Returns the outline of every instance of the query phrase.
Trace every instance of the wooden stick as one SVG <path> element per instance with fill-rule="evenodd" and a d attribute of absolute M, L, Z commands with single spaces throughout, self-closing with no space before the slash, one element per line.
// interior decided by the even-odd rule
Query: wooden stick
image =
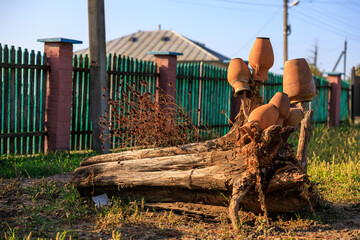
<path fill-rule="evenodd" d="M 312 125 L 313 110 L 307 110 L 305 103 L 306 102 L 299 102 L 296 106 L 302 110 L 304 114 L 304 118 L 301 122 L 301 127 L 298 146 L 297 153 L 296 157 L 303 169 L 306 174 L 307 172 L 307 148 L 310 138 L 310 136 Z"/>

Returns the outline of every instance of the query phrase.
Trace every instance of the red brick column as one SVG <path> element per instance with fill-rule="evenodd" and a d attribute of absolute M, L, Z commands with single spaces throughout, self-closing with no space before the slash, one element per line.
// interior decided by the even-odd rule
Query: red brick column
<path fill-rule="evenodd" d="M 73 80 L 72 75 L 73 65 L 72 67 L 73 49 L 73 43 L 82 43 L 81 41 L 59 38 L 53 38 L 51 39 L 39 39 L 38 41 L 45 43 L 44 47 L 48 62 L 50 66 L 50 71 L 47 78 L 46 100 L 45 119 L 45 129 L 47 132 L 47 136 L 45 139 L 45 152 L 51 151 L 52 152 L 58 150 L 70 150 L 70 132 L 71 116 L 72 94 L 72 84 Z"/>
<path fill-rule="evenodd" d="M 159 93 L 163 93 L 176 99 L 176 89 L 177 67 L 177 56 L 183 54 L 176 52 L 161 51 L 157 52 L 148 52 L 148 54 L 152 54 L 156 56 L 154 60 L 157 66 L 157 71 L 160 75 L 156 85 L 157 89 L 156 94 L 156 99 L 159 100 Z"/>
<path fill-rule="evenodd" d="M 341 73 L 328 73 L 327 79 L 329 82 L 331 86 L 331 90 L 329 94 L 329 126 L 335 127 L 339 126 L 340 120 L 341 90 Z"/>

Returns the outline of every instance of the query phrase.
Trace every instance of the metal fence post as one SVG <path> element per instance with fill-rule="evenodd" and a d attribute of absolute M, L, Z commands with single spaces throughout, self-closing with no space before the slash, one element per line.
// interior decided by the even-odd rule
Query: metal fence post
<path fill-rule="evenodd" d="M 62 38 L 50 38 L 46 39 L 38 39 L 39 42 L 44 42 L 44 51 L 47 57 L 48 62 L 50 66 L 50 71 L 47 78 L 46 91 L 45 122 L 45 129 L 47 132 L 44 149 L 45 153 L 49 151 L 63 150 L 68 151 L 70 150 L 70 134 L 71 114 L 72 92 L 72 84 L 73 80 L 72 75 L 73 67 L 72 63 L 73 57 L 73 44 L 83 43 L 80 41 Z"/>

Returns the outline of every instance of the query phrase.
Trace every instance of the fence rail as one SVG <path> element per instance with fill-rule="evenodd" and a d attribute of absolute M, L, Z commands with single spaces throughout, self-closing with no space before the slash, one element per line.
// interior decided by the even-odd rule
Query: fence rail
<path fill-rule="evenodd" d="M 229 131 L 228 116 L 230 116 L 230 100 L 231 88 L 226 79 L 227 77 L 227 69 L 202 63 L 181 63 L 177 65 L 177 102 L 190 116 L 195 125 L 201 128 L 209 127 L 219 132 L 219 134 L 224 135 Z"/>
<path fill-rule="evenodd" d="M 156 72 L 156 66 L 154 62 L 140 60 L 118 55 L 109 55 L 107 61 L 107 69 L 108 89 L 103 92 L 108 94 L 107 98 L 114 99 L 121 99 L 121 94 L 127 91 L 129 86 L 133 86 L 142 93 L 147 92 L 155 94 L 156 83 L 156 79 L 158 75 Z M 89 79 L 89 57 L 80 55 L 81 56 L 74 56 L 73 65 L 73 94 L 71 132 L 71 149 L 76 150 L 91 149 L 91 132 L 92 128 L 90 112 Z M 121 137 L 112 137 L 111 140 L 113 149 L 119 146 L 121 142 Z M 142 82 L 146 82 L 146 84 L 142 84 Z"/>
<path fill-rule="evenodd" d="M 44 145 L 44 137 L 46 133 L 44 129 L 45 118 L 44 114 L 45 104 L 46 81 L 49 68 L 46 61 L 46 56 L 38 52 L 36 55 L 34 51 L 29 52 L 26 48 L 23 53 L 20 47 L 17 51 L 13 46 L 9 49 L 6 44 L 3 48 L 0 43 L 0 155 L 5 154 L 31 154 L 43 151 Z"/>
<path fill-rule="evenodd" d="M 46 83 L 50 68 L 47 63 L 45 54 L 30 52 L 12 47 L 9 49 L 6 44 L 3 48 L 0 44 L 0 155 L 7 154 L 31 154 L 43 151 L 46 133 L 45 128 L 45 117 Z M 209 127 L 216 130 L 223 136 L 229 129 L 228 118 L 231 106 L 231 88 L 227 82 L 227 69 L 203 63 L 178 63 L 177 68 L 177 92 L 176 99 L 178 103 L 190 116 L 194 124 L 201 129 Z M 154 62 L 138 60 L 123 56 L 109 55 L 107 61 L 107 70 L 108 86 L 105 92 L 110 99 L 121 99 L 122 94 L 132 94 L 128 86 L 133 86 L 141 91 L 156 94 L 156 82 L 159 75 L 156 70 L 156 66 Z M 89 56 L 80 56 L 73 57 L 73 78 L 71 135 L 70 146 L 71 150 L 91 149 L 92 132 L 90 107 Z M 314 78 L 317 90 L 317 94 L 308 107 L 316 110 L 314 114 L 313 123 L 323 123 L 328 120 L 330 83 L 326 80 L 315 76 Z M 275 93 L 282 90 L 282 75 L 269 73 L 269 81 L 265 81 L 261 89 L 265 102 L 268 102 Z M 349 83 L 342 81 L 341 96 L 341 104 L 340 121 L 348 120 L 349 95 Z M 116 148 L 122 141 L 121 137 L 112 137 L 112 147 Z M 123 107 L 127 107 L 125 102 Z"/>

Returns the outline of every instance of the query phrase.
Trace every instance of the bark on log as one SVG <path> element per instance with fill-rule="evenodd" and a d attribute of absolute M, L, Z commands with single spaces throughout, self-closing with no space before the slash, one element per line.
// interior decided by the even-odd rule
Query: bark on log
<path fill-rule="evenodd" d="M 289 127 L 271 126 L 260 133 L 256 125 L 252 126 L 253 136 L 242 135 L 239 129 L 247 120 L 243 112 L 250 112 L 264 102 L 260 95 L 261 81 L 254 81 L 250 86 L 252 92 L 251 99 L 243 99 L 243 109 L 236 118 L 236 121 L 228 134 L 220 138 L 200 143 L 194 143 L 176 147 L 158 148 L 138 150 L 95 156 L 84 160 L 78 168 L 72 173 L 72 181 L 82 195 L 97 195 L 105 192 L 134 200 L 140 200 L 144 198 L 148 202 L 185 202 L 200 203 L 225 206 L 230 204 L 229 209 L 229 216 L 236 231 L 239 219 L 237 212 L 240 206 L 244 209 L 258 213 L 263 212 L 271 214 L 275 214 L 301 210 L 305 207 L 315 205 L 319 198 L 316 190 L 296 158 L 291 147 L 287 142 L 288 137 L 296 129 Z M 306 154 L 306 141 L 301 152 Z M 311 121 L 306 123 L 311 125 Z M 308 133 L 310 129 L 307 125 Z"/>
<path fill-rule="evenodd" d="M 305 173 L 307 173 L 307 147 L 310 140 L 311 129 L 312 127 L 313 110 L 307 110 L 304 102 L 297 103 L 297 107 L 303 110 L 304 114 L 304 118 L 301 122 L 301 127 L 298 146 L 296 158 L 297 158 Z"/>
<path fill-rule="evenodd" d="M 92 157 L 83 161 L 80 168 L 76 169 L 72 176 L 73 181 L 78 190 L 84 195 L 95 194 L 106 192 L 135 200 L 145 198 L 147 202 L 191 202 L 218 205 L 227 205 L 233 191 L 234 183 L 243 175 L 253 172 L 250 162 L 253 156 L 249 155 L 254 148 L 249 144 L 241 148 L 220 149 L 215 145 L 224 140 L 218 140 L 197 144 L 192 144 L 180 147 L 148 150 L 140 150 Z M 299 210 L 309 205 L 307 199 L 301 195 L 303 186 L 308 180 L 306 175 L 297 168 L 294 156 L 289 162 L 289 156 L 283 153 L 288 151 L 289 145 L 284 141 L 293 129 L 282 129 L 277 126 L 272 126 L 259 135 L 256 143 L 258 148 L 256 153 L 262 156 L 263 161 L 259 166 L 264 177 L 263 188 L 265 195 L 265 200 L 269 213 L 279 213 Z M 257 213 L 261 212 L 261 207 L 258 200 L 258 193 L 252 184 L 248 189 L 248 194 L 238 202 L 244 209 L 253 211 Z"/>

